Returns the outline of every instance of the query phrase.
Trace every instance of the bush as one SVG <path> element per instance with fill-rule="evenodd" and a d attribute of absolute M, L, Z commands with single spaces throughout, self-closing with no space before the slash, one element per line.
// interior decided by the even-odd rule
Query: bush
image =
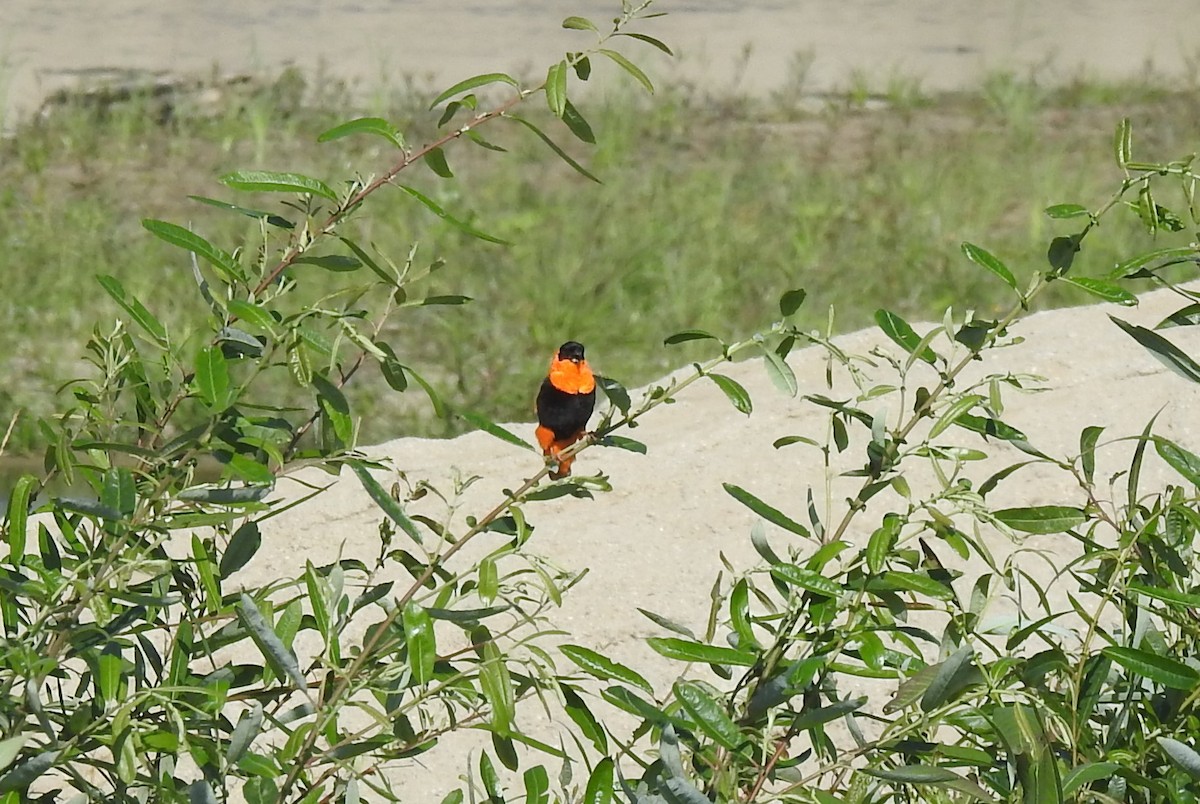
<path fill-rule="evenodd" d="M 595 137 L 566 88 L 589 77 L 592 58 L 608 58 L 648 87 L 650 79 L 610 45 L 619 36 L 667 49 L 632 26 L 650 6 L 625 4 L 610 33 L 573 16 L 563 26 L 596 33 L 594 48 L 566 54 L 533 89 L 499 73 L 468 79 L 440 94 L 440 135 L 417 150 L 386 119 L 359 118 L 324 132 L 321 141 L 373 135 L 397 148 L 397 161 L 377 177 L 357 176 L 340 189 L 304 174 L 245 169 L 221 178 L 234 191 L 286 193 L 277 211 L 206 199 L 204 203 L 256 222 L 259 237 L 229 252 L 176 223 L 144 220 L 148 232 L 190 253 L 197 292 L 210 314 L 206 331 L 176 334 L 110 275 L 98 282 L 125 314 L 113 327 L 97 327 L 86 347 L 93 376 L 68 384 L 69 408 L 37 425 L 45 441 L 44 474 L 22 476 L 8 498 L 0 604 L 5 649 L 0 664 L 0 803 L 56 798 L 63 790 L 92 801 L 400 801 L 399 772 L 451 732 L 475 728 L 491 736 L 467 791 L 447 780 L 447 801 L 508 798 L 496 761 L 519 777 L 525 800 L 657 801 L 1098 800 L 1187 801 L 1200 769 L 1194 741 L 1200 681 L 1196 636 L 1199 456 L 1145 428 L 1114 497 L 1096 477 L 1097 455 L 1119 441 L 1087 427 L 1075 456 L 1048 455 L 1004 418 L 1004 393 L 1027 379 L 976 368 L 1048 287 L 1066 282 L 1111 302 L 1136 303 L 1125 282 L 1197 260 L 1195 243 L 1136 254 L 1102 278 L 1076 276 L 1075 258 L 1103 222 L 1129 207 L 1153 234 L 1183 230 L 1182 216 L 1160 203 L 1173 182 L 1182 186 L 1191 223 L 1197 223 L 1191 162 L 1133 162 L 1127 121 L 1116 136 L 1119 187 L 1099 208 L 1059 203 L 1046 214 L 1078 228 L 1051 241 L 1045 267 L 1023 285 L 996 255 L 967 243 L 963 254 L 1012 291 L 1012 308 L 995 318 L 951 313 L 925 334 L 885 309 L 875 319 L 900 352 L 858 356 L 795 323 L 805 293 L 794 289 L 780 297 L 780 319 L 767 331 L 732 344 L 695 329 L 666 340 L 718 344 L 717 355 L 634 399 L 616 380 L 600 378 L 609 403 L 592 435 L 575 446 L 646 450 L 623 432 L 700 380 L 711 382 L 744 414 L 753 409 L 749 393 L 722 365 L 756 355 L 785 394 L 800 395 L 789 354 L 807 344 L 828 353 L 827 393 L 803 397 L 827 414 L 826 436 L 782 435 L 777 448 L 817 448 L 829 477 L 823 510 L 810 500 L 806 524 L 733 483 L 724 490 L 764 520 L 794 536 L 782 556 L 759 527 L 751 535 L 763 563 L 718 586 L 704 639 L 658 616 L 677 635 L 649 640 L 664 658 L 712 669 L 714 683 L 687 672 L 658 695 L 642 673 L 581 644 L 558 644 L 549 611 L 578 579 L 529 554 L 529 503 L 608 490 L 603 474 L 548 483 L 545 468 L 475 516 L 457 519 L 468 477 L 441 489 L 397 474 L 356 448 L 357 424 L 343 387 L 372 363 L 397 393 L 419 387 L 435 409 L 521 448 L 524 440 L 471 411 L 449 411 L 433 385 L 379 336 L 387 321 L 416 307 L 463 304 L 464 297 L 422 292 L 439 263 L 377 254 L 351 230 L 362 207 L 389 185 L 473 238 L 495 238 L 398 177 L 417 162 L 448 176 L 447 147 L 507 120 L 528 130 L 584 177 L 589 170 L 516 109 L 536 94 L 581 142 Z M 353 475 L 380 510 L 378 555 L 342 559 L 260 587 L 240 587 L 237 574 L 261 547 L 263 523 L 324 493 L 306 468 Z M 1059 534 L 1077 544 L 1076 557 L 1049 577 L 992 557 L 993 534 Z M 1000 508 L 990 495 L 1014 472 L 1063 472 L 1078 489 L 1078 500 Z M 1189 380 L 1200 381 L 1200 365 L 1156 330 L 1200 322 L 1195 294 L 1176 288 L 1190 303 L 1152 330 L 1115 319 L 1124 331 Z M 553 746 L 516 721 L 537 700 L 575 743 Z M 1019 601 L 1014 626 L 999 632 L 984 626 L 982 607 L 1005 590 Z M 1186 483 L 1146 489 L 1142 472 L 1151 447 Z M 980 480 L 972 469 L 996 440 L 1024 454 Z M 314 270 L 371 278 L 316 297 L 305 279 Z M 884 706 L 842 692 L 855 677 L 886 683 L 894 695 Z M 480 113 L 477 88 L 513 88 L 499 105 Z M 279 387 L 304 388 L 308 406 L 279 405 Z M 506 540 L 488 553 L 475 540 L 485 531 Z M 283 479 L 310 489 L 293 497 L 280 494 Z M 87 489 L 84 495 L 54 492 L 58 481 Z M 957 433 L 981 436 L 983 445 L 962 446 Z M 552 787 L 547 761 L 565 764 Z M 210 460 L 220 478 L 197 480 Z M 988 570 L 963 575 L 971 559 Z"/>

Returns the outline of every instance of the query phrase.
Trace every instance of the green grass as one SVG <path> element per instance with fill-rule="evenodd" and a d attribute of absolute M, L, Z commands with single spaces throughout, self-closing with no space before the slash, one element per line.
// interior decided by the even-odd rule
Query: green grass
<path fill-rule="evenodd" d="M 444 181 L 419 164 L 403 175 L 453 213 L 513 244 L 500 247 L 468 238 L 396 191 L 377 194 L 358 221 L 359 236 L 399 262 L 419 242 L 418 262 L 446 261 L 430 281 L 430 293 L 464 293 L 475 301 L 463 307 L 412 309 L 386 335 L 403 361 L 425 371 L 451 402 L 501 420 L 528 419 L 534 390 L 550 351 L 566 338 L 582 340 L 598 368 L 630 385 L 646 382 L 700 353 L 662 346 L 663 338 L 683 328 L 702 328 L 733 338 L 770 322 L 779 293 L 791 287 L 807 289 L 809 324 L 821 327 L 832 304 L 842 331 L 866 325 L 880 306 L 913 318 L 939 316 L 944 307 L 999 309 L 1006 290 L 960 255 L 961 241 L 977 242 L 1005 260 L 1020 278 L 1041 263 L 1050 236 L 1069 233 L 1071 222 L 1051 222 L 1040 211 L 1053 202 L 1099 206 L 1116 173 L 1096 173 L 1093 165 L 1109 163 L 1113 128 L 1123 115 L 1133 118 L 1136 154 L 1157 160 L 1197 150 L 1200 110 L 1193 87 L 1169 91 L 1145 81 L 1116 86 L 1083 82 L 1053 91 L 1011 76 L 995 76 L 974 92 L 929 98 L 913 83 L 894 79 L 881 94 L 857 86 L 810 112 L 800 93 L 781 93 L 769 102 L 737 97 L 711 98 L 691 87 L 665 88 L 648 100 L 629 92 L 579 100 L 601 143 L 593 149 L 572 146 L 569 133 L 545 120 L 546 128 L 604 181 L 598 186 L 575 173 L 520 127 L 501 122 L 480 132 L 509 151 L 499 155 L 459 142 L 446 152 L 457 178 Z M 294 73 L 273 84 L 230 89 L 204 107 L 182 101 L 169 111 L 145 97 L 101 108 L 70 103 L 0 143 L 0 271 L 7 288 L 0 300 L 0 429 L 21 409 L 10 452 L 34 448 L 37 417 L 56 410 L 55 388 L 82 370 L 78 359 L 92 326 L 118 312 L 92 279 L 96 273 L 115 274 L 179 335 L 205 314 L 186 256 L 141 229 L 142 217 L 186 224 L 227 250 L 256 241 L 258 225 L 187 200 L 192 193 L 277 209 L 281 197 L 241 198 L 215 181 L 228 170 L 258 168 L 312 173 L 334 184 L 354 175 L 384 171 L 393 156 L 380 140 L 350 139 L 317 146 L 315 135 L 342 120 L 369 113 L 389 116 L 415 145 L 430 136 L 435 120 L 423 110 L 433 92 L 380 91 L 373 102 L 352 108 L 337 85 L 303 88 Z M 416 398 L 397 398 L 373 370 L 357 379 L 353 391 L 366 440 L 453 433 L 460 424 L 436 420 Z M 1101 275 L 1146 238 L 1131 214 L 1076 261 L 1075 273 Z M 1051 295 L 1055 305 L 1087 301 L 1064 287 Z M 866 110 L 863 99 L 879 95 L 887 108 Z"/>

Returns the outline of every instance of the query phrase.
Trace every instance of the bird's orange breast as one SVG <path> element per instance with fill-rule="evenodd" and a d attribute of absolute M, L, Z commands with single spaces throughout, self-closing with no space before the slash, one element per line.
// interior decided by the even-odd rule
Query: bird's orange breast
<path fill-rule="evenodd" d="M 576 363 L 570 360 L 554 359 L 551 364 L 548 376 L 551 383 L 555 388 L 566 393 L 577 394 L 584 394 L 592 392 L 595 387 L 594 377 L 586 361 Z"/>

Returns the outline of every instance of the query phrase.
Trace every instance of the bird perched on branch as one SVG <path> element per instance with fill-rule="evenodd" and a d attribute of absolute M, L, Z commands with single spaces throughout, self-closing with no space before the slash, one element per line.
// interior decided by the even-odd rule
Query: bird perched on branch
<path fill-rule="evenodd" d="M 537 419 L 536 438 L 545 455 L 557 464 L 550 478 L 558 479 L 569 475 L 574 456 L 559 459 L 559 454 L 584 436 L 595 402 L 595 378 L 585 359 L 583 345 L 574 341 L 568 341 L 560 346 L 551 361 L 548 373 L 541 385 L 536 402 Z"/>

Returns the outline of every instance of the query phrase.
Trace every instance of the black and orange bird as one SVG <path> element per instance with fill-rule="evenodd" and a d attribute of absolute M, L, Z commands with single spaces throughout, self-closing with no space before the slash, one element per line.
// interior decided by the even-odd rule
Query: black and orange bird
<path fill-rule="evenodd" d="M 568 341 L 560 346 L 551 361 L 548 373 L 541 385 L 536 401 L 537 419 L 536 438 L 545 455 L 555 461 L 557 466 L 550 476 L 556 480 L 569 475 L 574 456 L 559 459 L 559 454 L 584 436 L 595 402 L 595 378 L 585 359 L 583 345 L 574 341 Z"/>

